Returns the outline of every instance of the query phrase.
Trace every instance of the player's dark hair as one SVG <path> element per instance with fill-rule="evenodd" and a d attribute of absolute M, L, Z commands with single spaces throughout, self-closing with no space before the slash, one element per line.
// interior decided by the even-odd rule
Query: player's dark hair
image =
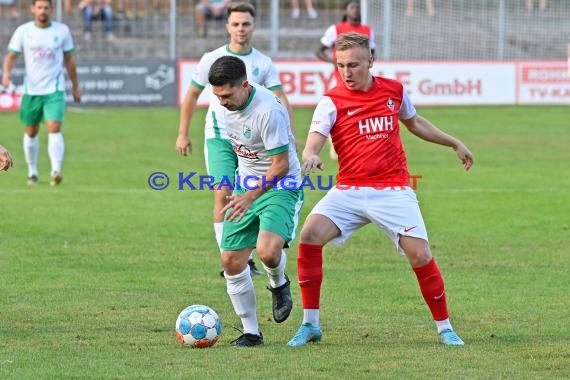
<path fill-rule="evenodd" d="M 228 84 L 232 87 L 240 85 L 247 79 L 247 75 L 245 63 L 240 59 L 234 56 L 222 56 L 215 61 L 210 68 L 208 75 L 208 81 L 213 86 L 223 86 Z"/>
<path fill-rule="evenodd" d="M 230 16 L 232 12 L 245 12 L 250 13 L 253 18 L 257 17 L 256 16 L 256 12 L 255 8 L 251 3 L 247 2 L 233 2 L 228 5 L 227 10 L 227 14 L 228 18 Z"/>
<path fill-rule="evenodd" d="M 51 7 L 52 6 L 53 6 L 52 0 L 32 0 L 32 5 L 36 5 L 34 4 L 39 1 L 44 1 L 49 3 Z"/>
<path fill-rule="evenodd" d="M 348 0 L 344 2 L 343 9 L 345 13 L 344 14 L 342 20 L 344 22 L 346 22 L 348 18 L 346 14 L 346 11 L 349 5 L 353 3 L 356 3 L 360 8 L 360 1 L 358 0 Z M 359 15 L 358 20 L 359 25 L 361 22 L 361 18 Z"/>

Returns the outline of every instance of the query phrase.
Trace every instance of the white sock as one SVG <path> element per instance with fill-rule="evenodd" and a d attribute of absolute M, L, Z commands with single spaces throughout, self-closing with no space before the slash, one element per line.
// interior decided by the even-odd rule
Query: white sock
<path fill-rule="evenodd" d="M 233 305 L 235 313 L 240 317 L 243 327 L 243 333 L 259 335 L 259 327 L 256 312 L 256 297 L 255 290 L 252 279 L 251 279 L 249 266 L 246 265 L 245 270 L 237 275 L 233 276 L 224 273 L 227 285 L 227 292 Z"/>
<path fill-rule="evenodd" d="M 61 173 L 61 169 L 64 153 L 64 143 L 63 136 L 61 132 L 54 133 L 48 133 L 48 154 L 50 159 L 51 165 L 51 172 L 52 176 L 55 172 Z"/>
<path fill-rule="evenodd" d="M 26 162 L 28 166 L 28 177 L 34 176 L 32 175 L 38 176 L 37 160 L 39 149 L 39 140 L 37 134 L 34 138 L 30 137 L 26 134 L 24 134 L 23 143 L 23 148 Z"/>
<path fill-rule="evenodd" d="M 451 324 L 449 318 L 441 321 L 435 321 L 438 331 L 438 333 L 440 333 L 445 330 L 451 330 L 453 331 L 452 325 Z"/>
<path fill-rule="evenodd" d="M 319 326 L 320 313 L 320 309 L 304 309 L 303 316 L 303 324 L 308 323 L 309 323 L 314 326 Z"/>
<path fill-rule="evenodd" d="M 286 254 L 284 250 L 281 250 L 281 254 L 280 261 L 277 267 L 273 268 L 268 267 L 262 262 L 264 268 L 268 276 L 270 286 L 273 288 L 276 288 L 286 283 L 285 275 L 286 259 Z"/>
<path fill-rule="evenodd" d="M 223 230 L 223 222 L 214 222 L 213 225 L 214 226 L 215 238 L 221 253 L 223 251 L 221 247 L 222 236 Z"/>

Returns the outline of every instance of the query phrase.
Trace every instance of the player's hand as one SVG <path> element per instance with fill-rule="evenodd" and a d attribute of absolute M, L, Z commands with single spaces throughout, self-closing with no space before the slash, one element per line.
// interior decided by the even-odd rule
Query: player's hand
<path fill-rule="evenodd" d="M 187 155 L 192 153 L 192 141 L 189 137 L 181 135 L 179 135 L 176 142 L 176 149 L 180 155 L 187 156 Z"/>
<path fill-rule="evenodd" d="M 1 146 L 0 147 L 0 171 L 6 171 L 12 167 L 13 165 L 13 160 L 10 154 L 6 149 Z"/>
<path fill-rule="evenodd" d="M 464 144 L 460 144 L 455 150 L 457 155 L 459 158 L 465 170 L 469 170 L 472 166 L 474 163 L 474 159 L 472 154 L 469 150 Z"/>
<path fill-rule="evenodd" d="M 229 209 L 231 209 L 230 213 L 226 216 L 226 220 L 233 221 L 237 218 L 237 222 L 241 221 L 246 214 L 253 201 L 245 194 L 239 195 L 232 195 L 226 197 L 228 201 L 227 205 L 220 211 L 223 215 Z"/>
<path fill-rule="evenodd" d="M 304 175 L 308 175 L 316 171 L 317 169 L 322 171 L 325 167 L 324 163 L 322 161 L 318 155 L 309 155 L 311 156 L 304 157 L 302 167 L 302 174 Z"/>
<path fill-rule="evenodd" d="M 80 103 L 81 101 L 81 96 L 82 96 L 81 92 L 79 88 L 75 88 L 74 90 L 73 88 L 73 94 L 74 102 L 76 103 Z"/>

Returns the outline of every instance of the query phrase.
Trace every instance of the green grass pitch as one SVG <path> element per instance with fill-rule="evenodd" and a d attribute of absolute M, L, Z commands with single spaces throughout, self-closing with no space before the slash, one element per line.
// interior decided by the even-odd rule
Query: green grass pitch
<path fill-rule="evenodd" d="M 66 147 L 62 186 L 50 188 L 45 126 L 40 132 L 40 183 L 28 189 L 22 147 L 22 132 L 16 113 L 0 113 L 0 143 L 11 150 L 16 161 L 14 169 L 0 175 L 0 379 L 92 378 L 97 379 L 247 379 L 508 378 L 570 378 L 570 298 L 568 294 L 570 259 L 570 107 L 420 107 L 419 112 L 444 130 L 464 140 L 477 159 L 471 172 L 463 172 L 453 151 L 421 141 L 403 129 L 411 175 L 421 175 L 417 190 L 434 254 L 445 278 L 452 320 L 466 347 L 442 347 L 407 260 L 398 256 L 388 239 L 371 225 L 361 230 L 342 248 L 327 246 L 324 259 L 325 273 L 322 295 L 323 342 L 294 350 L 285 345 L 301 322 L 302 312 L 298 285 L 293 285 L 294 309 L 289 320 L 279 325 L 271 321 L 271 300 L 264 277 L 254 278 L 258 299 L 258 314 L 266 342 L 263 348 L 236 350 L 228 343 L 240 334 L 231 327 L 240 327 L 218 272 L 219 262 L 210 220 L 212 196 L 208 191 L 176 190 L 177 172 L 204 172 L 202 112 L 193 124 L 194 154 L 183 159 L 174 150 L 178 121 L 178 109 L 140 109 L 68 110 L 64 127 Z M 224 326 L 221 343 L 213 349 L 191 350 L 182 348 L 175 338 L 174 323 L 179 311 L 192 303 L 205 303 L 220 313 Z M 299 147 L 303 147 L 312 109 L 296 109 L 295 116 Z M 168 174 L 173 182 L 165 191 L 152 191 L 146 183 L 149 175 L 157 170 Z M 288 253 L 287 274 L 296 279 L 297 240 Z M 307 191 L 302 221 L 323 192 Z M 327 160 L 326 175 L 335 173 L 335 164 Z"/>

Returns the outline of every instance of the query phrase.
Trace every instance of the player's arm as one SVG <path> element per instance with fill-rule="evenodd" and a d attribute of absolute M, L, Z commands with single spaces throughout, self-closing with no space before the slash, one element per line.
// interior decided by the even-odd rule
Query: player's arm
<path fill-rule="evenodd" d="M 307 138 L 306 144 L 302 154 L 302 166 L 301 170 L 304 175 L 307 175 L 317 170 L 324 170 L 324 164 L 321 159 L 319 155 L 327 139 L 327 137 L 318 132 L 310 132 Z"/>
<path fill-rule="evenodd" d="M 70 80 L 72 84 L 72 89 L 74 101 L 78 104 L 81 100 L 81 92 L 79 86 L 77 71 L 76 66 L 76 62 L 74 54 L 71 52 L 64 52 L 64 63 Z"/>
<path fill-rule="evenodd" d="M 189 127 L 197 106 L 198 99 L 203 90 L 203 89 L 191 84 L 187 92 L 181 105 L 178 136 L 176 143 L 176 149 L 178 153 L 185 156 L 192 151 L 192 141 L 189 135 Z"/>
<path fill-rule="evenodd" d="M 322 44 L 321 44 L 317 50 L 315 52 L 316 56 L 322 61 L 334 64 L 334 62 L 330 54 L 330 48 Z"/>
<path fill-rule="evenodd" d="M 223 208 L 221 212 L 224 213 L 229 209 L 233 209 L 226 218 L 229 222 L 235 220 L 240 221 L 247 212 L 252 203 L 263 194 L 270 189 L 289 172 L 289 149 L 287 144 L 279 149 L 280 152 L 271 156 L 271 164 L 263 178 L 265 179 L 260 179 L 254 189 L 247 191 L 243 194 L 232 195 L 228 197 L 228 204 Z"/>
<path fill-rule="evenodd" d="M 324 164 L 319 155 L 329 135 L 333 125 L 336 123 L 336 107 L 329 96 L 324 96 L 317 105 L 313 114 L 311 125 L 302 156 L 302 172 L 305 176 L 318 169 L 324 171 Z"/>
<path fill-rule="evenodd" d="M 5 88 L 9 88 L 10 84 L 11 74 L 12 69 L 17 61 L 18 55 L 17 53 L 13 51 L 9 51 L 5 58 L 3 62 L 3 66 L 2 85 Z"/>
<path fill-rule="evenodd" d="M 296 136 L 293 118 L 293 113 L 292 108 L 289 102 L 287 97 L 284 92 L 282 88 L 274 88 L 276 89 L 272 89 L 272 91 L 281 101 L 287 110 L 289 117 L 290 122 L 290 126 L 293 136 Z"/>
<path fill-rule="evenodd" d="M 337 35 L 336 28 L 333 24 L 327 28 L 324 34 L 321 38 L 319 47 L 315 53 L 317 57 L 321 60 L 325 62 L 331 63 L 334 65 L 336 64 L 332 58 L 332 50 L 331 52 L 332 47 L 338 36 Z"/>
<path fill-rule="evenodd" d="M 458 139 L 450 135 L 445 133 L 436 127 L 428 120 L 417 114 L 409 119 L 403 120 L 402 121 L 409 131 L 413 134 L 426 141 L 450 147 L 455 150 L 456 153 L 462 163 L 465 170 L 469 170 L 474 163 L 474 159 L 472 154 L 466 146 Z"/>

